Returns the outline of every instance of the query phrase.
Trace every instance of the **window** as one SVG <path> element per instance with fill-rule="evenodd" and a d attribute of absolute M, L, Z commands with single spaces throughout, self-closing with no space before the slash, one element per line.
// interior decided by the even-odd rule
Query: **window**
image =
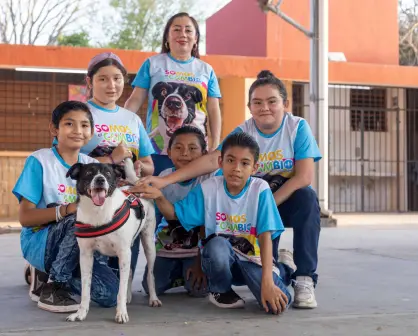
<path fill-rule="evenodd" d="M 386 99 L 386 89 L 372 89 L 368 90 L 362 89 L 350 89 L 350 123 L 352 131 L 362 131 L 361 121 L 363 112 L 363 117 L 364 125 L 363 130 L 370 132 L 387 132 Z"/>
<path fill-rule="evenodd" d="M 302 84 L 293 84 L 292 87 L 292 114 L 299 117 L 304 117 L 304 85 Z"/>

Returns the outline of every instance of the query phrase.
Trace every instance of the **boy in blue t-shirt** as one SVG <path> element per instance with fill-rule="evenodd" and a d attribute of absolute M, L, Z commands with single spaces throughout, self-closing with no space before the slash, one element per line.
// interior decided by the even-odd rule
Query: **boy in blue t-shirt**
<path fill-rule="evenodd" d="M 22 229 L 20 239 L 23 256 L 31 266 L 31 286 L 29 294 L 32 300 L 38 303 L 38 307 L 47 311 L 60 313 L 77 311 L 79 305 L 72 296 L 72 292 L 81 295 L 81 281 L 78 267 L 79 263 L 79 250 L 74 230 L 76 207 L 76 182 L 66 175 L 69 168 L 77 162 L 88 163 L 98 161 L 80 153 L 80 148 L 89 141 L 93 134 L 93 121 L 91 113 L 87 105 L 77 101 L 66 101 L 57 106 L 53 112 L 50 127 L 51 133 L 57 140 L 56 145 L 51 148 L 41 149 L 33 153 L 27 158 L 22 172 L 13 190 L 20 204 L 19 219 Z M 107 265 L 96 258 L 93 267 L 92 287 L 91 296 L 92 300 L 103 306 L 115 306 L 116 302 L 119 282 L 117 277 Z"/>
<path fill-rule="evenodd" d="M 154 268 L 157 296 L 174 287 L 184 286 L 191 296 L 199 297 L 207 294 L 206 287 L 206 278 L 201 269 L 200 252 L 198 246 L 185 246 L 174 241 L 167 221 L 162 216 L 156 207 L 157 220 L 158 226 L 156 234 L 156 243 L 157 255 Z M 159 176 L 164 176 L 172 173 L 175 169 L 180 169 L 201 156 L 207 154 L 207 146 L 204 134 L 197 128 L 193 126 L 185 126 L 176 130 L 170 139 L 168 147 L 168 155 L 174 164 L 174 168 L 169 168 L 161 172 Z M 192 189 L 216 174 L 214 173 L 201 176 L 185 182 L 176 183 L 168 186 L 162 189 L 163 196 L 172 203 L 177 202 L 185 198 Z M 146 275 L 148 271 L 146 267 L 142 284 L 148 294 L 148 289 Z M 193 235 L 197 235 L 196 231 Z"/>
<path fill-rule="evenodd" d="M 278 314 L 285 310 L 292 298 L 286 287 L 290 284 L 290 277 L 292 272 L 291 263 L 283 264 L 273 260 L 272 240 L 280 236 L 284 229 L 273 195 L 266 181 L 251 176 L 258 169 L 259 146 L 253 137 L 244 132 L 231 135 L 224 142 L 219 163 L 224 175 L 210 178 L 195 188 L 181 201 L 171 204 L 157 188 L 147 185 L 142 185 L 141 197 L 155 199 L 157 206 L 168 221 L 178 219 L 186 231 L 200 225 L 205 225 L 206 237 L 202 242 L 202 267 L 208 279 L 211 302 L 220 308 L 239 308 L 244 306 L 244 300 L 232 289 L 232 285 L 247 285 L 253 294 L 266 311 Z"/>

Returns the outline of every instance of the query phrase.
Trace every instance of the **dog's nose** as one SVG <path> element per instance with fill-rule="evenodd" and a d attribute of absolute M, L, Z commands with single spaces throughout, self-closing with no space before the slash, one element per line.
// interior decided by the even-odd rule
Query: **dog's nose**
<path fill-rule="evenodd" d="M 100 176 L 95 179 L 95 184 L 100 185 L 106 184 L 105 183 L 106 181 L 104 177 Z"/>
<path fill-rule="evenodd" d="M 168 98 L 166 104 L 168 108 L 176 109 L 180 109 L 182 106 L 182 102 L 176 98 L 174 97 L 170 98 Z"/>

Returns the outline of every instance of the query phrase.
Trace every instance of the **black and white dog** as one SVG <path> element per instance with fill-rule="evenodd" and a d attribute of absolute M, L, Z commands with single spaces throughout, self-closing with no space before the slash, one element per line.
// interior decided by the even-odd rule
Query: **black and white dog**
<path fill-rule="evenodd" d="M 148 266 L 148 273 L 147 278 L 150 296 L 148 305 L 155 307 L 162 305 L 156 294 L 153 271 L 156 255 L 154 236 L 156 223 L 154 206 L 152 202 L 125 193 L 116 187 L 119 178 L 126 179 L 125 170 L 133 166 L 132 160 L 126 160 L 125 166 L 96 163 L 85 164 L 77 163 L 70 168 L 66 175 L 77 181 L 76 186 L 78 197 L 78 205 L 76 219 L 76 234 L 80 252 L 80 263 L 82 283 L 82 294 L 80 307 L 77 312 L 67 317 L 68 321 L 85 320 L 89 309 L 93 260 L 93 252 L 97 250 L 104 255 L 111 256 L 117 256 L 119 260 L 120 282 L 115 320 L 119 323 L 125 323 L 129 321 L 126 304 L 131 301 L 131 279 L 130 275 L 131 253 L 131 246 L 136 237 L 140 234 Z"/>
<path fill-rule="evenodd" d="M 168 140 L 177 129 L 186 125 L 189 125 L 195 122 L 196 125 L 205 125 L 206 128 L 206 116 L 203 112 L 199 113 L 196 113 L 196 104 L 202 103 L 203 99 L 202 93 L 197 87 L 181 83 L 169 82 L 159 82 L 152 88 L 152 96 L 158 101 L 159 121 L 158 128 L 149 134 L 150 138 L 154 138 L 158 133 L 165 139 L 164 143 L 167 144 Z M 206 129 L 202 129 L 202 131 L 206 136 Z M 163 148 L 163 153 L 166 153 L 167 148 Z"/>

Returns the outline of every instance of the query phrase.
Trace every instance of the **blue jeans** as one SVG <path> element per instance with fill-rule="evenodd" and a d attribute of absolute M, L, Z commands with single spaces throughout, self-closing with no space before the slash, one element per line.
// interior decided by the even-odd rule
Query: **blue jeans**
<path fill-rule="evenodd" d="M 202 268 L 208 279 L 209 291 L 219 293 L 224 293 L 230 290 L 232 285 L 237 286 L 242 286 L 246 284 L 261 306 L 261 289 L 262 267 L 254 263 L 247 261 L 241 261 L 233 249 L 230 243 L 225 239 L 221 237 L 215 237 L 208 242 L 204 247 L 202 253 Z M 288 299 L 288 305 L 291 301 L 291 296 L 287 288 L 290 284 L 292 270 L 286 265 L 279 263 L 275 263 L 280 272 L 280 277 L 273 272 L 273 278 L 275 285 L 281 289 Z"/>
<path fill-rule="evenodd" d="M 51 280 L 58 282 L 66 282 L 76 294 L 81 295 L 81 279 L 79 265 L 79 247 L 74 232 L 75 214 L 64 218 L 59 222 L 51 225 L 49 228 L 45 254 L 45 268 Z M 94 258 L 91 288 L 91 299 L 95 302 L 104 307 L 111 307 L 116 306 L 119 286 L 119 280 L 112 270 L 107 265 L 107 258 L 95 252 Z"/>
<path fill-rule="evenodd" d="M 153 161 L 154 167 L 154 176 L 158 176 L 160 173 L 166 169 L 174 167 L 174 165 L 168 155 L 154 154 L 151 155 Z"/>
<path fill-rule="evenodd" d="M 294 261 L 297 268 L 296 272 L 292 276 L 293 279 L 298 276 L 307 276 L 311 277 L 316 285 L 318 276 L 316 272 L 318 261 L 318 248 L 320 232 L 320 209 L 317 196 L 314 190 L 310 186 L 296 191 L 284 202 L 278 208 L 279 212 L 285 226 L 293 228 L 293 239 Z M 274 257 L 277 261 L 280 235 L 273 243 L 273 251 Z"/>
<path fill-rule="evenodd" d="M 192 288 L 191 279 L 187 280 L 187 270 L 193 266 L 196 261 L 196 257 L 186 258 L 172 258 L 158 257 L 157 255 L 154 267 L 154 274 L 156 291 L 157 295 L 161 295 L 167 290 L 184 285 L 185 290 L 193 297 L 203 297 L 207 295 L 207 290 Z M 146 293 L 149 294 L 147 279 L 148 264 L 145 269 L 143 278 L 142 285 Z"/>

